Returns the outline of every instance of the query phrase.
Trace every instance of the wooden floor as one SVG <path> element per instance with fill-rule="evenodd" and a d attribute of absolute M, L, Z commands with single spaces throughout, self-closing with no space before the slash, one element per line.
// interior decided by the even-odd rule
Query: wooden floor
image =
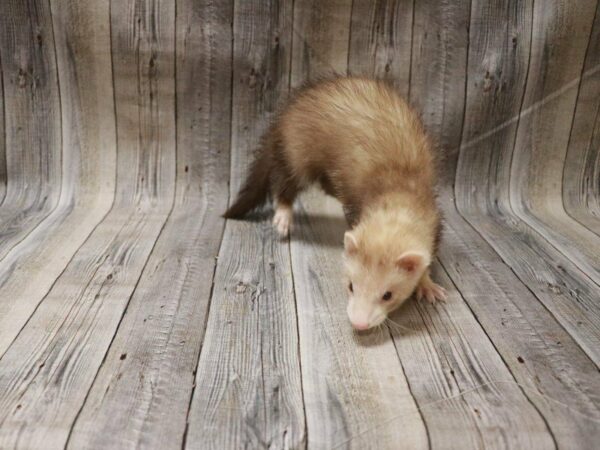
<path fill-rule="evenodd" d="M 440 448 L 591 449 L 600 447 L 600 8 L 597 0 L 408 1 L 392 0 L 176 0 L 1 0 L 0 5 L 0 345 L 0 448 L 212 448 L 411 449 Z M 225 221 L 219 217 L 238 189 L 258 139 L 278 105 L 303 81 L 330 72 L 374 75 L 391 80 L 416 108 L 445 156 L 439 193 L 446 227 L 433 275 L 449 292 L 448 303 L 435 307 L 411 301 L 397 312 L 388 328 L 369 333 L 353 333 L 345 314 L 346 295 L 340 272 L 344 222 L 339 204 L 317 192 L 308 192 L 297 206 L 297 223 L 290 241 L 279 241 L 270 225 L 268 208 L 246 221 Z"/>

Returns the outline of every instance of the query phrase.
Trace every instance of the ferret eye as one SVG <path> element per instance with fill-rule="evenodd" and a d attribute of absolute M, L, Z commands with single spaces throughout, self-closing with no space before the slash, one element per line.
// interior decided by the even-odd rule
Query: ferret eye
<path fill-rule="evenodd" d="M 353 286 L 351 281 L 348 286 L 349 291 L 352 292 L 353 292 Z"/>
<path fill-rule="evenodd" d="M 385 292 L 385 293 L 382 298 L 385 301 L 387 301 L 391 299 L 392 297 L 392 292 L 389 291 Z"/>

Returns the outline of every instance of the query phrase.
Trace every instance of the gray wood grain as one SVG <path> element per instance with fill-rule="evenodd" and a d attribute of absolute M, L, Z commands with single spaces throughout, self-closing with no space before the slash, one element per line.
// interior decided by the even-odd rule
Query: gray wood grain
<path fill-rule="evenodd" d="M 486 239 L 521 279 L 574 337 L 596 363 L 600 363 L 600 310 L 597 300 L 598 286 L 565 255 L 549 242 L 534 228 L 525 223 L 515 212 L 514 192 L 521 184 L 512 180 L 511 168 L 514 164 L 513 148 L 523 153 L 529 147 L 523 143 L 515 147 L 519 114 L 526 92 L 526 83 L 536 83 L 535 77 L 539 72 L 528 66 L 530 41 L 524 36 L 512 35 L 503 27 L 494 26 L 496 19 L 489 18 L 490 23 L 481 26 L 490 35 L 488 40 L 479 33 L 474 35 L 470 47 L 466 116 L 456 179 L 456 201 L 459 211 Z M 512 56 L 492 59 L 485 52 L 489 42 L 497 39 L 501 42 L 512 42 L 503 49 Z M 509 20 L 521 25 L 514 28 L 524 30 L 528 19 L 532 20 L 533 10 L 509 15 Z M 487 11 L 474 3 L 472 20 L 478 23 Z M 509 65 L 510 59 L 519 62 Z"/>
<path fill-rule="evenodd" d="M 419 111 L 426 129 L 440 153 L 440 165 L 443 169 L 440 174 L 440 185 L 448 185 L 453 183 L 457 157 L 461 136 L 466 90 L 465 82 L 467 69 L 467 53 L 469 38 L 469 26 L 471 1 L 467 0 L 454 1 L 443 0 L 435 2 L 427 1 L 415 1 L 411 60 L 410 67 L 409 102 Z"/>
<path fill-rule="evenodd" d="M 189 419 L 186 448 L 300 448 L 304 446 L 305 430 L 295 305 L 288 242 L 279 240 L 266 215 L 251 221 L 228 221 L 219 255 L 205 339 L 199 361 Z M 285 98 L 289 88 L 289 70 L 292 33 L 284 19 L 291 16 L 292 1 L 253 2 L 237 1 L 234 6 L 233 29 L 233 98 L 235 102 L 232 112 L 231 197 L 237 193 L 252 157 L 252 153 L 277 102 Z"/>
<path fill-rule="evenodd" d="M 564 254 L 593 280 L 600 285 L 600 237 L 571 218 L 564 210 L 562 196 L 563 168 L 577 96 L 577 87 L 584 63 L 597 1 L 591 0 L 564 3 L 560 1 L 535 4 L 532 42 L 529 75 L 522 108 L 535 106 L 530 113 L 522 115 L 519 122 L 512 158 L 510 178 L 510 200 L 514 213 Z M 557 22 L 562 25 L 549 34 L 548 28 Z M 542 74 L 544 82 L 537 80 Z"/>
<path fill-rule="evenodd" d="M 69 448 L 182 448 L 198 358 L 203 339 L 212 287 L 213 275 L 224 224 L 219 215 L 228 198 L 231 80 L 231 48 L 222 44 L 231 40 L 232 3 L 193 2 L 186 1 L 177 3 L 176 31 L 177 139 L 177 173 L 175 206 L 154 248 L 101 368 L 70 436 Z"/>
<path fill-rule="evenodd" d="M 350 29 L 352 0 L 333 0 L 325 2 L 317 0 L 295 0 L 292 23 L 294 32 L 293 47 L 293 55 L 291 73 L 291 87 L 297 87 L 308 80 L 335 74 L 346 74 L 348 67 L 348 44 L 350 37 Z"/>
<path fill-rule="evenodd" d="M 576 220 L 598 235 L 600 235 L 600 61 L 600 1 L 595 12 L 595 18 L 593 27 L 586 50 L 586 57 L 582 72 L 577 99 L 565 162 L 562 181 L 564 206 L 567 213 Z"/>
<path fill-rule="evenodd" d="M 110 209 L 113 200 L 116 168 L 116 139 L 110 51 L 110 38 L 108 30 L 108 3 L 88 0 L 77 3 L 52 2 L 52 9 L 56 47 L 59 82 L 66 87 L 61 90 L 62 131 L 63 143 L 61 156 L 63 171 L 60 188 L 61 198 L 58 206 L 6 255 L 0 263 L 0 347 L 1 355 L 14 339 L 57 278 L 64 270 L 70 259 Z"/>
<path fill-rule="evenodd" d="M 513 266 L 507 266 L 494 250 L 452 207 L 444 208 L 446 220 L 445 243 L 441 248 L 439 256 L 443 266 L 450 276 L 463 297 L 526 395 L 543 417 L 559 448 L 593 448 L 600 437 L 600 379 L 597 366 L 532 293 L 528 286 L 519 281 L 512 270 Z M 498 374 L 493 374 L 493 380 L 506 381 Z M 503 393 L 507 388 L 494 388 Z"/>
<path fill-rule="evenodd" d="M 370 76 L 387 80 L 397 88 L 403 94 L 408 98 L 411 64 L 411 50 L 413 15 L 413 2 L 398 0 L 354 0 L 352 4 L 348 61 L 348 74 Z"/>
<path fill-rule="evenodd" d="M 7 178 L 6 157 L 6 144 L 5 121 L 6 112 L 5 111 L 4 84 L 1 54 L 0 52 L 0 205 L 2 204 L 6 191 Z"/>
<path fill-rule="evenodd" d="M 436 264 L 432 273 L 433 278 L 449 290 L 449 297 L 446 303 L 432 306 L 423 302 L 411 301 L 390 318 L 389 326 L 410 387 L 427 427 L 431 448 L 552 448 L 554 443 L 545 421 L 515 381 L 511 372 L 499 355 L 494 345 L 442 268 Z M 444 255 L 452 254 L 454 249 L 451 245 L 449 250 L 441 250 Z"/>
<path fill-rule="evenodd" d="M 73 423 L 84 401 L 153 247 L 171 208 L 174 188 L 175 137 L 174 90 L 174 6 L 166 4 L 137 4 L 138 8 L 130 8 L 134 3 L 113 4 L 111 20 L 113 42 L 117 119 L 128 126 L 118 128 L 119 148 L 117 178 L 118 199 L 113 209 L 77 252 L 0 361 L 1 408 L 0 447 L 31 447 L 60 448 L 65 445 Z M 128 76 L 133 72 L 136 76 L 133 84 Z M 131 97 L 140 99 L 132 104 Z"/>
<path fill-rule="evenodd" d="M 2 62 L 2 70 L 5 111 L 11 111 L 4 118 L 5 133 L 7 182 L 5 195 L 0 212 L 0 260 L 56 208 L 60 196 L 61 176 L 61 121 L 60 90 L 58 82 L 53 31 L 49 2 L 36 0 L 7 0 L 0 3 L 0 58 Z"/>

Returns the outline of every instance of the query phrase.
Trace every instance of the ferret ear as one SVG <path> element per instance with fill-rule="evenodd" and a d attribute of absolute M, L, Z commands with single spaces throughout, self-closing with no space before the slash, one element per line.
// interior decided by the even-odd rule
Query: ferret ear
<path fill-rule="evenodd" d="M 418 272 L 423 269 L 430 265 L 430 257 L 427 253 L 419 251 L 409 251 L 404 253 L 396 260 L 396 264 L 397 268 L 411 274 Z"/>
<path fill-rule="evenodd" d="M 358 243 L 356 238 L 350 231 L 346 231 L 344 235 L 344 247 L 348 255 L 352 255 L 356 253 L 358 250 Z"/>

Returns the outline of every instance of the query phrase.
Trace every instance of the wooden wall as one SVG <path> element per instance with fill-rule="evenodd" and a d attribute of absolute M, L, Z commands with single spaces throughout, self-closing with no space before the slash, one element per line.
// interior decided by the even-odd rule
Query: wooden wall
<path fill-rule="evenodd" d="M 376 335 L 359 347 L 344 322 L 344 293 L 326 282 L 339 277 L 338 245 L 346 225 L 330 213 L 338 208 L 329 198 L 309 197 L 302 202 L 298 239 L 280 246 L 266 218 L 225 224 L 220 215 L 239 186 L 255 145 L 278 104 L 301 82 L 327 72 L 367 74 L 390 80 L 418 110 L 444 156 L 440 196 L 447 221 L 438 277 L 462 287 L 448 319 L 470 315 L 453 346 L 473 345 L 481 359 L 454 349 L 462 357 L 595 416 L 599 416 L 595 376 L 600 360 L 600 155 L 600 3 L 596 0 L 405 1 L 401 0 L 77 0 L 1 0 L 0 11 L 0 377 L 0 422 L 35 425 L 26 435 L 17 425 L 0 430 L 0 446 L 142 446 L 208 448 L 239 447 L 243 442 L 280 448 L 305 441 L 318 448 L 333 448 L 366 429 L 377 429 L 372 445 L 401 442 L 409 449 L 448 439 L 444 424 L 469 421 L 462 409 L 480 408 L 492 424 L 532 430 L 537 442 L 511 442 L 516 446 L 594 444 L 578 417 L 565 418 L 549 401 L 510 385 L 501 393 L 522 408 L 519 413 L 466 401 L 455 406 L 457 414 L 420 406 L 431 401 L 431 391 L 419 383 L 422 367 L 444 364 L 445 343 L 423 340 L 413 349 L 396 332 L 392 340 Z M 405 327 L 423 321 L 433 328 L 443 324 L 416 308 L 403 319 Z M 437 380 L 451 391 L 468 385 L 472 373 L 465 369 L 464 379 Z M 466 447 L 481 440 L 476 425 L 461 437 Z M 399 407 L 408 413 L 399 421 L 388 421 Z M 268 340 L 256 329 L 268 322 Z M 386 401 L 371 405 L 374 392 Z M 494 349 L 488 338 L 503 344 Z M 519 325 L 508 330 L 503 321 Z"/>

